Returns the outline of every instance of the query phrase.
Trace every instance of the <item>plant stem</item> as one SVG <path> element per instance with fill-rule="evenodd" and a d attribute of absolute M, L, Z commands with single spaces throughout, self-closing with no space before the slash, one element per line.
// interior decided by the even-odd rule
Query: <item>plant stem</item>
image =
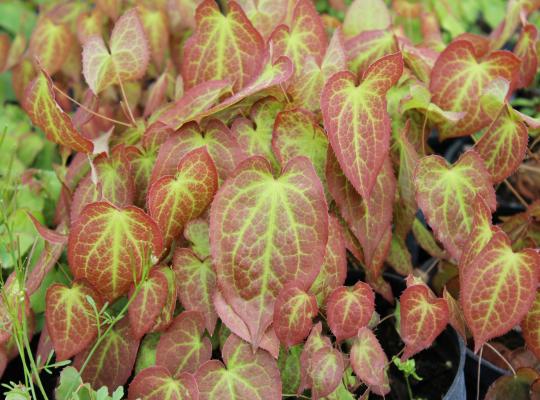
<path fill-rule="evenodd" d="M 117 76 L 118 82 L 123 100 L 125 105 L 127 109 L 128 115 L 131 121 L 132 125 L 133 126 L 137 125 L 134 117 L 131 111 L 130 107 L 121 79 Z"/>
<path fill-rule="evenodd" d="M 95 116 L 113 123 L 116 124 L 122 125 L 126 127 L 131 127 L 132 125 L 126 123 L 118 120 L 113 119 L 93 111 L 76 100 L 67 94 L 63 92 L 63 91 L 53 84 L 53 88 L 59 93 L 89 113 Z"/>
<path fill-rule="evenodd" d="M 516 371 L 515 370 L 508 360 L 494 347 L 491 344 L 487 342 L 484 344 L 486 345 L 496 354 L 504 361 L 511 371 L 512 371 L 513 375 L 516 375 Z"/>
<path fill-rule="evenodd" d="M 409 377 L 408 375 L 405 375 L 406 385 L 407 385 L 408 395 L 410 400 L 414 400 L 413 394 L 412 391 L 410 384 Z"/>
<path fill-rule="evenodd" d="M 480 350 L 480 352 L 478 361 L 477 376 L 476 398 L 476 400 L 480 400 L 480 374 L 481 364 L 483 352 L 483 344 Z"/>
<path fill-rule="evenodd" d="M 506 178 L 503 182 L 507 187 L 513 194 L 522 205 L 526 208 L 528 208 L 529 205 L 517 191 L 510 183 Z"/>

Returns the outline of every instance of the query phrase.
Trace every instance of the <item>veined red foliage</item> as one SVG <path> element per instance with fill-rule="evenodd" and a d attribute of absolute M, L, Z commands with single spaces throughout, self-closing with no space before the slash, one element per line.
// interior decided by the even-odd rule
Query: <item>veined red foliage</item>
<path fill-rule="evenodd" d="M 519 367 L 540 356 L 540 303 L 538 291 L 540 268 L 540 203 L 536 199 L 539 118 L 535 96 L 539 45 L 536 18 L 539 0 L 511 0 L 504 11 L 499 2 L 472 2 L 464 9 L 442 2 L 402 0 L 232 0 L 97 0 L 26 7 L 20 29 L 0 18 L 1 103 L 6 103 L 6 134 L 0 133 L 0 149 L 11 161 L 0 164 L 0 178 L 9 177 L 1 196 L 7 230 L 0 229 L 1 269 L 10 276 L 0 291 L 0 370 L 18 352 L 19 323 L 26 322 L 30 340 L 44 313 L 45 323 L 38 350 L 40 368 L 45 367 L 52 348 L 59 362 L 75 357 L 79 396 L 105 385 L 111 392 L 132 377 L 127 399 L 212 400 L 270 400 L 293 396 L 332 400 L 396 395 L 402 376 L 387 373 L 392 346 L 378 323 L 394 315 L 404 346 L 402 358 L 429 357 L 438 337 L 454 330 L 465 339 L 473 335 L 475 351 L 520 324 L 526 347 L 504 356 Z M 489 389 L 487 398 L 540 391 L 537 372 L 517 368 L 516 376 L 501 379 Z M 386 268 L 410 278 L 399 300 L 394 294 Z M 489 35 L 470 32 L 475 19 L 484 30 L 505 15 Z M 69 366 L 60 378 L 60 394 L 75 371 Z M 437 273 L 415 277 L 423 264 Z M 524 210 L 506 216 L 521 202 Z M 19 115 L 16 98 L 29 118 Z M 431 381 L 431 370 L 418 374 Z M 377 292 L 388 304 L 374 300 Z M 434 259 L 424 263 L 425 252 Z"/>

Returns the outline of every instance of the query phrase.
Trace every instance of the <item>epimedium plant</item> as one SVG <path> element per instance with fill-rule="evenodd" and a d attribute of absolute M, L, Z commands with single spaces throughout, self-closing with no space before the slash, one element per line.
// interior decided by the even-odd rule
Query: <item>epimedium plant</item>
<path fill-rule="evenodd" d="M 30 218 L 47 244 L 33 268 L 18 267 L 2 286 L 1 358 L 4 364 L 18 353 L 32 368 L 26 383 L 32 397 L 46 396 L 38 371 L 64 366 L 56 398 L 109 398 L 120 398 L 131 375 L 128 399 L 279 399 L 283 397 L 342 399 L 390 394 L 393 384 L 387 372 L 392 362 L 404 371 L 406 379 L 419 379 L 411 359 L 430 346 L 449 324 L 481 354 L 487 343 L 520 325 L 528 348 L 540 358 L 539 295 L 539 203 L 523 204 L 527 209 L 500 222 L 493 219 L 500 187 L 513 188 L 510 178 L 526 158 L 534 158 L 540 121 L 513 108 L 510 95 L 533 85 L 538 68 L 538 35 L 536 26 L 526 21 L 540 6 L 532 0 L 509 1 L 505 17 L 489 37 L 450 30 L 433 1 L 395 1 L 391 10 L 380 0 L 355 0 L 344 12 L 344 21 L 318 13 L 312 1 L 112 1 L 54 3 L 43 6 L 28 45 L 20 38 L 3 37 L 0 65 L 12 71 L 14 91 L 32 122 L 58 147 L 61 162 L 55 170 L 62 185 L 54 217 L 46 223 Z M 456 272 L 442 293 L 435 291 L 414 270 L 407 237 Z M 537 390 L 538 372 L 522 368 L 494 384 L 488 394 Z M 28 342 L 34 330 L 34 313 L 27 297 L 46 285 L 44 319 L 37 351 L 34 356 Z M 433 151 L 432 135 L 443 141 L 468 136 L 473 144 L 452 164 Z M 378 327 L 393 317 L 402 350 L 389 355 Z M 401 277 L 405 290 L 396 297 L 384 274 L 387 264 Z M 45 280 L 67 254 L 67 282 Z M 376 293 L 397 309 L 384 316 L 376 305 Z M 355 267 L 361 265 L 363 280 L 356 278 Z"/>

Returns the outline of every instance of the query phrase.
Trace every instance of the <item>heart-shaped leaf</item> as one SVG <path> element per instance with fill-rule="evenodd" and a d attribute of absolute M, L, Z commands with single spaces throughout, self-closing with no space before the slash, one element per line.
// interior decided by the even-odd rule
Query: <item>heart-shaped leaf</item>
<path fill-rule="evenodd" d="M 476 56 L 474 46 L 469 40 L 455 40 L 441 53 L 433 68 L 430 83 L 430 90 L 433 96 L 432 101 L 442 109 L 450 111 L 465 112 L 465 116 L 455 123 L 447 123 L 439 124 L 439 132 L 441 139 L 472 134 L 490 124 L 491 118 L 483 109 L 480 104 L 479 99 L 485 87 L 494 79 L 501 78 L 511 81 L 519 69 L 520 60 L 509 51 L 495 51 L 482 58 Z"/>
<path fill-rule="evenodd" d="M 388 359 L 377 338 L 369 328 L 363 327 L 358 332 L 352 346 L 350 355 L 352 368 L 357 376 L 361 380 L 376 394 L 383 396 L 387 395 L 390 391 L 390 387 L 387 373 L 387 369 L 389 364 Z"/>
<path fill-rule="evenodd" d="M 518 400 L 527 400 L 535 397 L 531 390 L 531 386 L 539 379 L 539 373 L 534 369 L 525 367 L 517 370 L 515 375 L 506 376 L 502 376 L 491 385 L 486 393 L 485 400 L 511 399 Z"/>
<path fill-rule="evenodd" d="M 422 350 L 431 346 L 434 341 L 445 328 L 449 319 L 449 312 L 446 300 L 435 297 L 428 287 L 423 284 L 414 284 L 407 287 L 400 297 L 401 322 L 400 325 L 400 335 L 405 345 L 405 349 L 401 359 L 405 360 Z"/>
<path fill-rule="evenodd" d="M 441 157 L 434 155 L 422 158 L 419 162 L 415 172 L 415 181 L 417 201 L 435 235 L 443 244 L 452 257 L 459 260 L 464 246 L 472 229 L 473 215 L 473 207 L 477 196 L 483 199 L 491 210 L 495 209 L 496 204 L 494 191 L 491 185 L 490 176 L 485 168 L 484 163 L 477 153 L 471 150 L 463 154 L 456 163 L 451 166 Z"/>
<path fill-rule="evenodd" d="M 308 335 L 312 326 L 312 318 L 316 316 L 318 312 L 317 302 L 314 296 L 307 293 L 300 288 L 293 285 L 289 287 L 285 287 L 277 296 L 274 307 L 273 325 L 277 336 L 282 344 L 288 348 L 303 341 Z"/>
<path fill-rule="evenodd" d="M 397 81 L 402 74 L 403 64 L 401 54 L 397 53 L 382 58 L 370 66 L 364 75 L 361 83 L 357 84 L 355 75 L 349 72 L 340 72 L 331 77 L 324 87 L 321 97 L 321 106 L 325 127 L 328 133 L 330 143 L 345 174 L 354 187 L 364 198 L 368 198 L 375 183 L 378 173 L 381 168 L 388 153 L 390 137 L 390 119 L 386 110 L 386 93 Z"/>
<path fill-rule="evenodd" d="M 347 272 L 347 260 L 345 244 L 342 227 L 336 217 L 329 215 L 328 241 L 323 263 L 317 277 L 311 286 L 309 292 L 315 295 L 319 308 L 325 307 L 327 297 L 336 288 L 344 284 Z"/>
<path fill-rule="evenodd" d="M 284 55 L 291 59 L 293 63 L 295 71 L 295 79 L 301 76 L 302 67 L 307 57 L 312 57 L 319 64 L 322 62 L 327 45 L 327 36 L 320 17 L 313 3 L 309 0 L 298 0 L 294 8 L 290 26 L 282 24 L 277 27 L 273 32 L 269 40 L 273 50 L 273 56 L 275 60 L 280 56 Z"/>
<path fill-rule="evenodd" d="M 331 347 L 323 347 L 315 352 L 312 357 L 311 363 L 311 367 L 308 371 L 308 373 L 312 382 L 312 398 L 315 400 L 320 399 L 332 393 L 338 386 L 341 382 L 344 370 L 344 362 L 342 353 L 338 350 Z"/>
<path fill-rule="evenodd" d="M 532 350 L 538 358 L 540 354 L 540 291 L 537 290 L 535 299 L 532 305 L 521 323 L 523 338 L 524 338 L 528 348 Z"/>
<path fill-rule="evenodd" d="M 128 314 L 133 335 L 136 339 L 141 339 L 146 333 L 150 331 L 155 323 L 157 318 L 165 305 L 167 298 L 168 283 L 165 274 L 158 269 L 154 269 L 150 273 L 147 279 L 140 284 L 140 288 L 138 293 L 129 306 Z M 134 288 L 132 287 L 129 298 L 133 295 Z"/>
<path fill-rule="evenodd" d="M 210 227 L 212 254 L 217 270 L 218 281 L 226 300 L 249 328 L 251 344 L 258 346 L 262 336 L 271 323 L 274 302 L 281 288 L 294 281 L 307 289 L 315 279 L 323 260 L 328 234 L 328 214 L 322 186 L 309 160 L 299 157 L 292 159 L 284 168 L 279 177 L 273 177 L 271 164 L 262 157 L 255 156 L 244 161 L 237 169 L 235 175 L 226 181 L 214 199 L 211 210 Z"/>
<path fill-rule="evenodd" d="M 329 327 L 336 337 L 337 342 L 355 336 L 360 328 L 367 326 L 374 311 L 374 303 L 375 297 L 372 289 L 366 283 L 359 281 L 352 287 L 341 286 L 334 290 L 328 298 L 326 306 L 326 313 Z"/>
<path fill-rule="evenodd" d="M 47 289 L 46 300 L 46 309 L 45 316 L 49 334 L 52 340 L 58 361 L 66 360 L 79 353 L 92 343 L 98 332 L 96 317 L 96 312 L 87 298 L 87 295 L 93 299 L 98 311 L 102 305 L 101 298 L 93 288 L 83 281 L 75 281 L 70 288 L 61 284 L 53 284 Z"/>
<path fill-rule="evenodd" d="M 199 396 L 196 380 L 194 376 L 188 373 L 182 373 L 177 378 L 173 377 L 167 369 L 161 366 L 153 366 L 143 370 L 137 374 L 129 386 L 128 396 L 128 400 L 198 400 Z"/>
<path fill-rule="evenodd" d="M 369 30 L 361 33 L 345 41 L 345 46 L 348 68 L 355 74 L 360 75 L 364 73 L 371 64 L 382 57 L 395 53 L 399 51 L 398 43 L 393 31 L 384 29 L 386 30 Z"/>
<path fill-rule="evenodd" d="M 174 176 L 165 176 L 153 183 L 148 192 L 148 208 L 150 216 L 156 221 L 163 234 L 164 244 L 167 248 L 176 237 L 181 234 L 187 222 L 201 215 L 212 200 L 218 185 L 218 177 L 216 168 L 213 161 L 206 148 L 202 147 L 189 152 L 181 159 Z"/>
<path fill-rule="evenodd" d="M 91 141 L 85 138 L 76 130 L 70 117 L 61 108 L 56 101 L 52 82 L 49 76 L 42 70 L 38 75 L 26 88 L 24 98 L 22 102 L 23 106 L 34 124 L 41 128 L 46 134 L 49 139 L 61 145 L 76 151 L 87 153 L 91 153 L 94 147 Z"/>
<path fill-rule="evenodd" d="M 188 40 L 184 48 L 183 61 L 181 71 L 185 86 L 188 89 L 198 84 L 214 79 L 229 79 L 233 84 L 233 89 L 237 91 L 245 86 L 259 71 L 264 50 L 264 41 L 247 17 L 241 7 L 235 2 L 229 2 L 227 15 L 223 15 L 214 0 L 205 0 L 196 10 L 196 27 L 194 35 Z"/>
<path fill-rule="evenodd" d="M 477 256 L 468 264 L 461 282 L 460 299 L 464 312 L 465 318 L 474 338 L 476 352 L 488 340 L 504 334 L 520 322 L 534 302 L 540 266 L 540 255 L 532 249 L 526 249 L 516 253 L 512 249 L 508 237 L 502 232 L 498 230 Z"/>
<path fill-rule="evenodd" d="M 101 36 L 93 36 L 87 39 L 83 46 L 83 73 L 89 87 L 96 95 L 112 84 L 141 78 L 146 71 L 150 57 L 150 51 L 147 38 L 140 18 L 137 9 L 131 9 L 123 14 L 116 22 L 110 38 L 110 51 L 106 46 Z"/>
<path fill-rule="evenodd" d="M 92 387 L 97 388 L 106 386 L 110 392 L 116 390 L 118 386 L 124 385 L 132 373 L 136 358 L 139 345 L 139 341 L 132 336 L 128 319 L 126 316 L 114 326 L 103 339 L 91 357 L 86 367 L 81 375 L 83 381 L 90 383 Z M 74 360 L 73 366 L 79 370 L 89 355 L 88 350 L 77 355 Z"/>
<path fill-rule="evenodd" d="M 98 202 L 87 205 L 71 229 L 68 242 L 68 258 L 71 271 L 76 279 L 86 279 L 109 302 L 128 292 L 134 278 L 140 277 L 143 268 L 149 268 L 152 262 L 152 256 L 158 257 L 162 251 L 162 239 L 159 229 L 153 220 L 141 210 L 132 206 L 121 209 L 105 202 Z"/>
<path fill-rule="evenodd" d="M 156 351 L 156 365 L 160 365 L 165 367 L 170 371 L 173 376 L 179 376 L 180 373 L 185 372 L 194 373 L 199 366 L 211 358 L 212 348 L 211 344 L 208 338 L 204 336 L 204 320 L 201 313 L 194 311 L 186 311 L 175 317 L 173 322 L 167 330 L 161 334 Z"/>
<path fill-rule="evenodd" d="M 213 303 L 213 297 L 216 290 L 216 275 L 210 258 L 205 258 L 203 262 L 197 257 L 191 249 L 181 248 L 177 248 L 174 253 L 173 262 L 173 267 L 176 277 L 176 283 L 178 291 L 178 297 L 184 308 L 189 311 L 198 311 L 204 316 L 205 326 L 209 333 L 213 334 L 217 318 L 216 312 Z"/>
<path fill-rule="evenodd" d="M 336 29 L 328 46 L 324 57 L 320 65 L 314 57 L 307 57 L 301 65 L 302 69 L 300 71 L 302 78 L 294 80 L 289 86 L 289 91 L 295 103 L 304 109 L 314 112 L 319 110 L 320 106 L 320 96 L 325 83 L 330 77 L 336 73 L 347 69 L 343 35 L 340 29 Z"/>
<path fill-rule="evenodd" d="M 30 55 L 38 61 L 40 66 L 50 75 L 52 75 L 59 71 L 69 55 L 70 49 L 73 44 L 73 37 L 68 26 L 64 24 L 54 22 L 51 18 L 44 17 L 39 19 L 30 39 L 29 46 Z"/>
<path fill-rule="evenodd" d="M 320 322 L 313 326 L 309 336 L 306 341 L 300 357 L 301 367 L 301 381 L 299 391 L 302 392 L 313 385 L 313 381 L 310 375 L 310 371 L 313 371 L 313 357 L 316 352 L 324 348 L 332 349 L 332 345 L 329 338 L 322 335 L 322 323 Z"/>
<path fill-rule="evenodd" d="M 202 365 L 195 374 L 200 394 L 200 400 L 233 400 L 254 399 L 281 400 L 281 386 L 280 373 L 276 362 L 268 353 L 260 349 L 254 352 L 250 344 L 244 341 L 232 333 L 223 346 L 222 353 L 224 363 L 217 360 L 211 360 Z"/>

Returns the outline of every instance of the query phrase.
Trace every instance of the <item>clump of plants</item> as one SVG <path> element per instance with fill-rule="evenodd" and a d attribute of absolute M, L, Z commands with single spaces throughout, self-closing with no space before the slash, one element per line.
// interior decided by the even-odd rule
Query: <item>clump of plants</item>
<path fill-rule="evenodd" d="M 395 0 L 390 9 L 383 0 L 319 3 L 320 15 L 311 0 L 247 1 L 110 1 L 47 2 L 41 6 L 31 36 L 0 34 L 0 68 L 10 72 L 14 96 L 31 121 L 35 135 L 25 140 L 13 129 L 4 136 L 17 145 L 17 157 L 34 159 L 42 149 L 33 143 L 41 131 L 58 150 L 50 162 L 54 177 L 54 211 L 36 217 L 46 206 L 23 215 L 44 245 L 29 256 L 32 241 L 27 238 L 22 252 L 11 232 L 6 252 L 0 306 L 0 368 L 17 356 L 25 368 L 22 380 L 5 385 L 7 395 L 31 398 L 86 399 L 137 399 L 236 400 L 296 398 L 328 399 L 441 397 L 449 390 L 459 359 L 433 361 L 438 341 L 455 331 L 480 357 L 487 348 L 514 372 L 491 385 L 487 398 L 526 398 L 540 389 L 537 359 L 540 355 L 540 296 L 537 291 L 540 268 L 540 204 L 533 196 L 535 185 L 516 179 L 516 171 L 538 174 L 540 120 L 536 119 L 530 91 L 537 90 L 538 50 L 537 13 L 539 2 L 517 0 L 488 7 L 481 2 L 468 1 L 468 14 L 451 2 Z M 493 340 L 518 329 L 529 355 L 516 368 Z M 61 371 L 53 396 L 42 377 Z M 429 362 L 437 362 L 447 380 L 430 374 Z M 454 160 L 446 152 L 448 142 L 461 146 Z M 464 32 L 477 21 L 476 32 Z"/>

